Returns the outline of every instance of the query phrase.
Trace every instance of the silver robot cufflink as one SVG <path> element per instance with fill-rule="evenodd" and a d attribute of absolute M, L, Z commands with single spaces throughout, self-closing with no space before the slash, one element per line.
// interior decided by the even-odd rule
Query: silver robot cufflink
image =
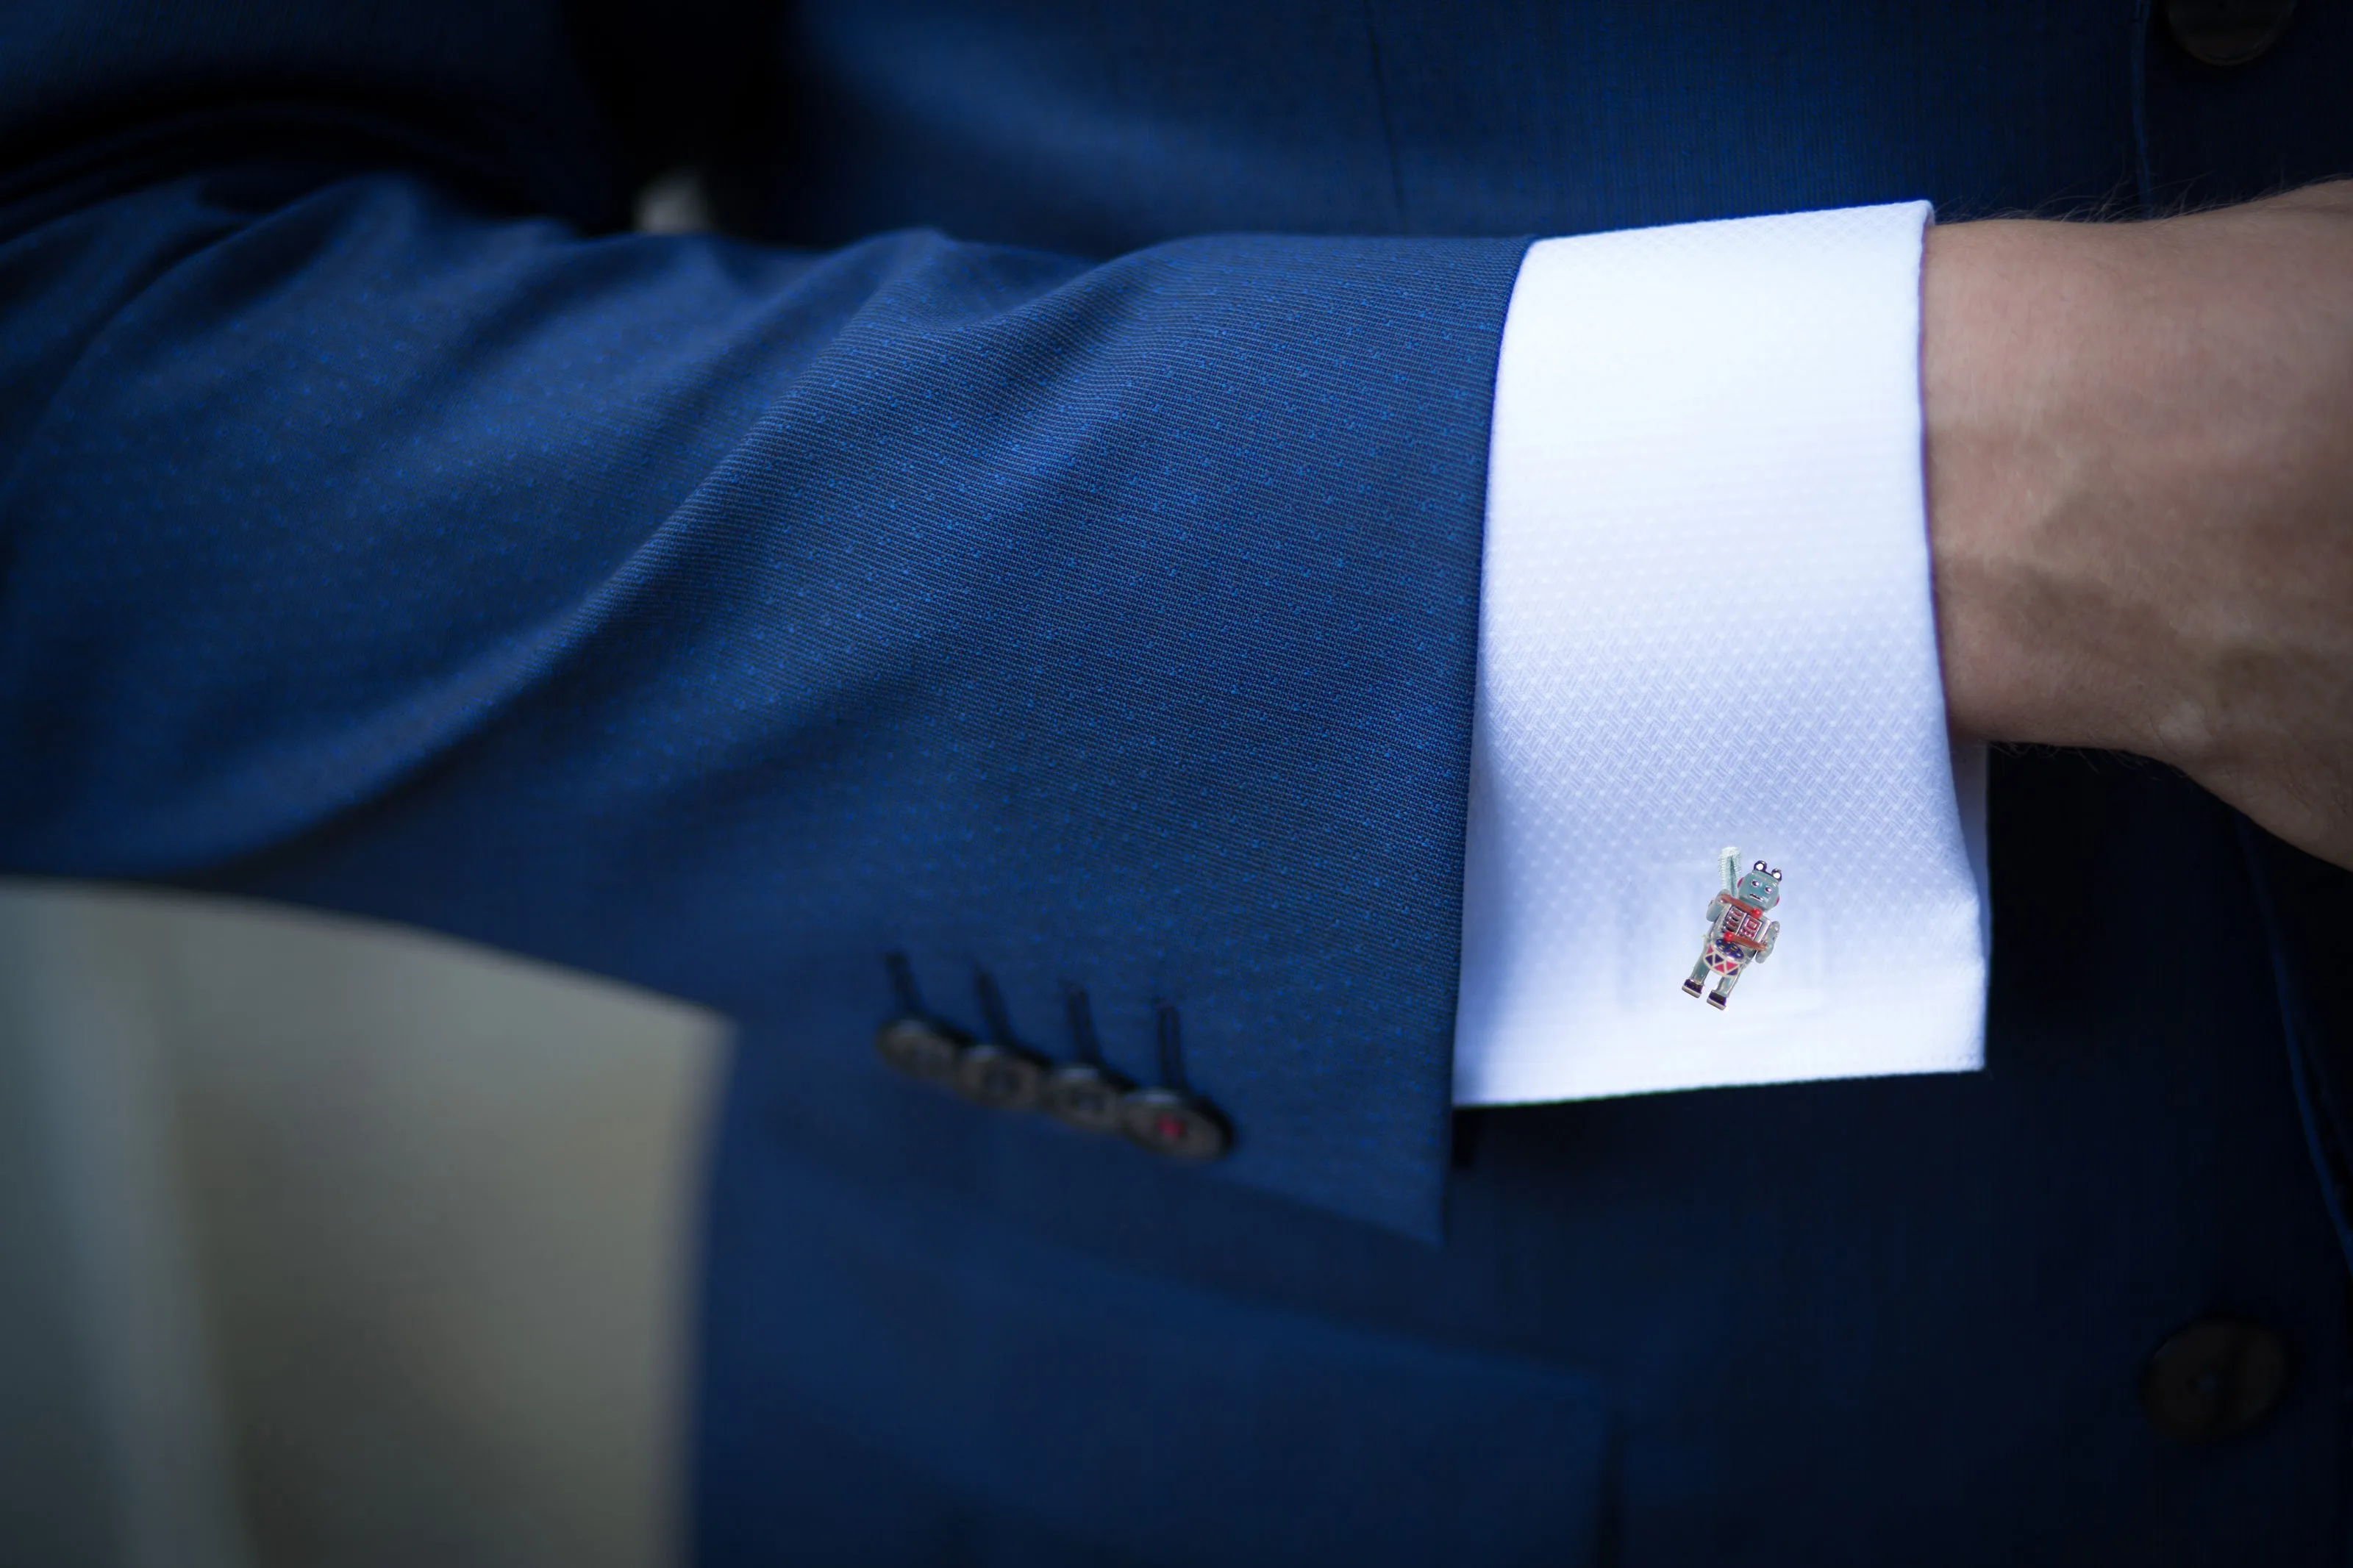
<path fill-rule="evenodd" d="M 1701 957 L 1682 986 L 1685 993 L 1722 1011 L 1741 973 L 1752 963 L 1761 963 L 1771 955 L 1781 924 L 1766 917 L 1778 905 L 1782 874 L 1759 858 L 1747 872 L 1736 877 L 1739 851 L 1727 846 L 1719 855 L 1722 889 L 1707 905 L 1709 930 Z M 1705 988 L 1711 973 L 1716 977 L 1713 992 Z"/>

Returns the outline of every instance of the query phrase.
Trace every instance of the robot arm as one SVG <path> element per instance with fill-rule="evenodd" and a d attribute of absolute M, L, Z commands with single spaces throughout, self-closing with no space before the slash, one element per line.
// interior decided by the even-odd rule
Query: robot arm
<path fill-rule="evenodd" d="M 1768 958 L 1773 951 L 1780 927 L 1780 921 L 1775 921 L 1768 924 L 1764 935 L 1763 943 L 1755 955 L 1755 961 L 1760 963 Z"/>

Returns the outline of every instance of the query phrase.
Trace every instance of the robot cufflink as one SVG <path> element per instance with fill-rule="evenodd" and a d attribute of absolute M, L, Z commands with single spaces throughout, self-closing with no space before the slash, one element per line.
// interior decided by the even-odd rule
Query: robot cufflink
<path fill-rule="evenodd" d="M 1722 889 L 1707 906 L 1709 931 L 1700 959 L 1683 985 L 1683 992 L 1722 1011 L 1743 970 L 1751 963 L 1761 963 L 1771 955 L 1781 924 L 1765 918 L 1778 904 L 1782 873 L 1760 859 L 1736 880 L 1738 851 L 1727 846 L 1719 857 Z M 1704 989 L 1711 971 L 1717 977 L 1712 993 Z"/>

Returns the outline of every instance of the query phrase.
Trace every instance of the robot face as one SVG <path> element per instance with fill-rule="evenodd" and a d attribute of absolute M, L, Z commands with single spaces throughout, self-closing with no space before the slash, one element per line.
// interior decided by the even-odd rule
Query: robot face
<path fill-rule="evenodd" d="M 1750 871 L 1740 878 L 1735 894 L 1740 900 L 1761 910 L 1772 910 L 1778 902 L 1780 873 L 1767 868 L 1764 862 L 1758 860 Z"/>

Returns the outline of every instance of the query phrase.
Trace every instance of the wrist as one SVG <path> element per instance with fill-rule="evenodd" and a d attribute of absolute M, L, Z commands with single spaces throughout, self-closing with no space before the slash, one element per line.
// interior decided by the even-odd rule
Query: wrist
<path fill-rule="evenodd" d="M 2166 426 L 2174 374 L 2145 323 L 2176 319 L 2154 263 L 2165 226 L 1998 221 L 1931 229 L 1924 265 L 1922 346 L 1924 452 L 1940 651 L 1949 714 L 1956 730 L 1978 738 L 2114 748 L 2162 756 L 2187 745 L 2168 670 L 2152 653 L 2171 642 L 2168 604 L 2135 569 L 2137 505 L 2147 502 L 2147 437 Z"/>
<path fill-rule="evenodd" d="M 2344 863 L 2353 845 L 2353 445 L 2345 440 L 2353 392 L 2353 183 L 2193 216 L 2132 225 L 1998 222 L 1931 230 L 1922 279 L 1922 402 L 1932 567 L 1947 710 L 1957 729 L 1979 737 L 2132 751 L 2175 765 L 2278 834 Z"/>

